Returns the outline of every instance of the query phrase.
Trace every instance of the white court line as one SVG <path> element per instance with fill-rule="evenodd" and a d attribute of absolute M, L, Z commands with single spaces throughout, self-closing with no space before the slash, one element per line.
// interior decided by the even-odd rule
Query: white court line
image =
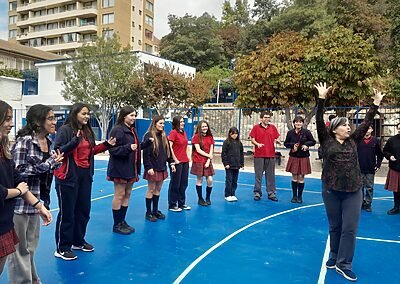
<path fill-rule="evenodd" d="M 289 213 L 295 211 L 308 208 L 315 207 L 323 205 L 323 203 L 317 203 L 319 204 L 314 204 L 295 208 L 276 213 L 263 218 L 249 224 L 243 227 L 229 235 L 214 245 L 205 252 L 189 265 L 178 277 L 173 283 L 176 284 L 181 283 L 182 280 L 190 273 L 192 269 L 206 257 L 215 250 L 234 237 L 240 233 L 255 225 L 278 216 Z"/>
<path fill-rule="evenodd" d="M 373 238 L 359 237 L 355 237 L 360 240 L 373 241 L 379 242 L 392 243 L 396 243 L 400 244 L 400 240 L 395 240 L 379 239 Z"/>
<path fill-rule="evenodd" d="M 114 196 L 114 193 L 106 195 L 91 199 L 91 202 L 97 201 L 103 199 L 108 198 Z M 132 188 L 132 191 L 136 190 L 140 188 L 147 187 L 147 183 L 146 185 L 142 185 L 137 187 Z M 53 208 L 55 209 L 51 209 L 50 212 L 58 211 L 60 209 L 58 208 Z"/>
<path fill-rule="evenodd" d="M 330 251 L 330 237 L 328 234 L 328 238 L 326 242 L 326 246 L 322 262 L 321 267 L 318 282 L 316 283 L 321 284 L 325 283 L 325 278 L 327 271 L 327 269 L 325 264 L 329 257 Z"/>

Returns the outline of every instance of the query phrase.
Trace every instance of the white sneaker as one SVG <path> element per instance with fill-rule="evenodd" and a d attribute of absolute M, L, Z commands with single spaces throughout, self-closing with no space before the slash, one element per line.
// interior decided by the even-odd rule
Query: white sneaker
<path fill-rule="evenodd" d="M 229 202 L 230 202 L 234 201 L 232 200 L 232 196 L 227 196 L 229 197 L 225 197 L 225 200 Z"/>
<path fill-rule="evenodd" d="M 175 212 L 181 212 L 182 210 L 182 209 L 176 206 L 174 207 L 170 207 L 169 210 Z"/>
<path fill-rule="evenodd" d="M 237 197 L 235 196 L 231 196 L 231 201 L 235 202 L 238 201 Z"/>

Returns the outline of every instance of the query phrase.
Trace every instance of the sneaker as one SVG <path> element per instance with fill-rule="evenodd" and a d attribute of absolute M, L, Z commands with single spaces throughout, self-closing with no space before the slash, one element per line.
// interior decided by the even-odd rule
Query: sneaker
<path fill-rule="evenodd" d="M 232 196 L 227 196 L 229 197 L 225 197 L 225 200 L 229 202 L 230 202 L 234 201 L 232 200 Z"/>
<path fill-rule="evenodd" d="M 204 206 L 208 206 L 208 205 L 204 199 L 199 199 L 198 202 L 199 205 Z"/>
<path fill-rule="evenodd" d="M 173 207 L 169 207 L 169 210 L 175 212 L 181 212 L 182 210 L 183 209 L 176 206 Z"/>
<path fill-rule="evenodd" d="M 292 197 L 291 202 L 292 203 L 297 203 L 298 199 L 297 201 L 297 197 Z"/>
<path fill-rule="evenodd" d="M 72 245 L 72 249 L 76 250 L 80 250 L 86 252 L 90 252 L 94 251 L 94 247 L 91 244 L 85 243 L 83 245 L 79 246 Z"/>
<path fill-rule="evenodd" d="M 207 206 L 211 205 L 211 200 L 210 199 L 206 199 L 206 202 Z"/>
<path fill-rule="evenodd" d="M 191 210 L 191 207 L 185 204 L 183 205 L 178 207 L 181 208 L 183 210 Z"/>
<path fill-rule="evenodd" d="M 350 281 L 355 281 L 357 280 L 357 276 L 356 275 L 352 270 L 346 269 L 342 269 L 338 267 L 336 267 L 336 272 L 337 272 L 341 275 L 346 279 Z"/>
<path fill-rule="evenodd" d="M 367 204 L 364 209 L 366 212 L 372 212 L 372 209 L 370 204 Z"/>
<path fill-rule="evenodd" d="M 326 262 L 326 268 L 330 269 L 334 269 L 336 266 L 336 260 L 331 258 Z"/>
<path fill-rule="evenodd" d="M 145 216 L 146 220 L 150 221 L 151 222 L 155 222 L 157 221 L 157 217 L 156 217 L 151 213 L 146 212 Z"/>
<path fill-rule="evenodd" d="M 132 231 L 131 231 L 126 227 L 124 227 L 122 223 L 120 223 L 118 224 L 113 226 L 113 232 L 116 233 L 124 235 L 128 235 L 132 233 Z"/>
<path fill-rule="evenodd" d="M 54 256 L 62 259 L 68 261 L 77 259 L 77 257 L 75 253 L 71 251 L 69 251 L 61 252 L 56 250 L 54 254 Z"/>
<path fill-rule="evenodd" d="M 275 202 L 279 200 L 277 199 L 276 195 L 272 194 L 268 196 L 268 200 L 269 198 L 270 200 Z"/>
<path fill-rule="evenodd" d="M 153 212 L 153 215 L 158 219 L 164 220 L 165 219 L 165 215 L 160 211 L 156 211 L 158 212 Z"/>
<path fill-rule="evenodd" d="M 256 193 L 254 196 L 254 200 L 257 201 L 259 201 L 261 198 L 260 194 Z"/>
<path fill-rule="evenodd" d="M 231 196 L 231 200 L 234 202 L 238 201 L 237 197 L 235 196 Z"/>
<path fill-rule="evenodd" d="M 400 213 L 399 207 L 395 207 L 393 208 L 388 211 L 387 212 L 388 215 L 395 215 Z"/>

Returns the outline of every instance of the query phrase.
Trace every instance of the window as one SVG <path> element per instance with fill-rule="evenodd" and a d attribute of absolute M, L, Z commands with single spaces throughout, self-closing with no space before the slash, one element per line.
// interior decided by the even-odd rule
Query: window
<path fill-rule="evenodd" d="M 114 13 L 109 13 L 111 14 L 103 14 L 102 19 L 102 23 L 103 25 L 107 24 L 111 24 L 114 23 Z"/>
<path fill-rule="evenodd" d="M 47 10 L 47 15 L 51 15 L 57 13 L 57 8 L 51 8 Z"/>
<path fill-rule="evenodd" d="M 131 42 L 134 43 L 134 37 L 131 37 Z"/>
<path fill-rule="evenodd" d="M 140 40 L 138 40 L 138 44 L 141 45 L 142 45 L 142 41 Z"/>
<path fill-rule="evenodd" d="M 132 27 L 135 27 L 135 22 L 132 22 Z"/>
<path fill-rule="evenodd" d="M 17 30 L 15 29 L 13 30 L 9 30 L 9 38 L 16 38 Z"/>
<path fill-rule="evenodd" d="M 153 26 L 153 18 L 147 15 L 146 14 L 145 20 L 146 24 L 150 25 L 148 26 Z"/>
<path fill-rule="evenodd" d="M 75 19 L 73 20 L 66 20 L 65 23 L 66 27 L 71 27 L 76 26 L 76 20 Z"/>
<path fill-rule="evenodd" d="M 102 0 L 102 7 L 105 8 L 113 7 L 114 5 L 114 0 Z"/>
<path fill-rule="evenodd" d="M 145 37 L 150 40 L 154 39 L 153 38 L 153 32 L 147 29 L 145 29 Z"/>
<path fill-rule="evenodd" d="M 17 16 L 10 16 L 9 19 L 9 24 L 12 25 L 12 24 L 16 24 L 17 20 Z"/>
<path fill-rule="evenodd" d="M 142 10 L 139 10 L 139 14 L 141 17 L 142 13 Z"/>
<path fill-rule="evenodd" d="M 113 37 L 114 31 L 115 30 L 109 29 L 108 30 L 104 30 L 103 33 L 103 35 L 105 39 L 109 39 Z"/>
<path fill-rule="evenodd" d="M 153 46 L 148 44 L 145 44 L 145 51 L 149 53 L 152 53 L 153 51 Z"/>
<path fill-rule="evenodd" d="M 132 6 L 132 12 L 136 11 L 135 10 L 135 6 Z"/>
<path fill-rule="evenodd" d="M 143 30 L 142 29 L 142 26 L 140 24 L 138 27 L 139 31 Z"/>
<path fill-rule="evenodd" d="M 42 25 L 37 25 L 33 27 L 34 32 L 45 31 L 46 29 L 46 25 L 44 24 Z"/>
<path fill-rule="evenodd" d="M 67 5 L 66 6 L 66 11 L 69 11 L 76 10 L 76 5 L 74 4 L 69 4 Z"/>
<path fill-rule="evenodd" d="M 75 33 L 70 33 L 68 34 L 63 34 L 60 39 L 61 39 L 61 43 L 78 42 L 79 40 L 79 34 Z"/>
<path fill-rule="evenodd" d="M 58 23 L 49 23 L 51 24 L 47 24 L 47 30 L 59 29 L 58 28 Z"/>
<path fill-rule="evenodd" d="M 53 45 L 58 44 L 58 38 L 51 38 L 47 39 L 47 45 Z"/>
<path fill-rule="evenodd" d="M 41 16 L 46 15 L 46 10 L 40 10 L 38 11 L 34 11 L 33 14 L 34 12 L 34 17 L 38 17 Z"/>
<path fill-rule="evenodd" d="M 148 1 L 146 1 L 146 9 L 151 12 L 153 12 L 154 6 L 153 8 L 153 3 L 152 3 Z"/>
<path fill-rule="evenodd" d="M 36 38 L 34 39 L 30 39 L 29 42 L 29 46 L 33 47 L 37 47 L 44 46 L 46 43 L 45 39 L 40 38 Z"/>
<path fill-rule="evenodd" d="M 16 11 L 17 6 L 17 2 L 16 1 L 14 2 L 10 2 L 9 5 L 9 11 Z"/>

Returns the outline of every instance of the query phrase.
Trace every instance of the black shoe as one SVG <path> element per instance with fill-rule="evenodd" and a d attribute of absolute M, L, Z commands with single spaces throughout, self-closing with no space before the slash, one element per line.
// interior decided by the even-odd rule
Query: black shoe
<path fill-rule="evenodd" d="M 297 203 L 298 202 L 297 197 L 293 196 L 291 200 L 291 203 Z"/>
<path fill-rule="evenodd" d="M 350 281 L 355 281 L 357 280 L 357 276 L 356 275 L 352 270 L 346 269 L 342 269 L 338 267 L 336 267 L 336 271 L 346 279 Z"/>
<path fill-rule="evenodd" d="M 366 204 L 364 208 L 366 212 L 372 212 L 372 209 L 370 204 Z"/>
<path fill-rule="evenodd" d="M 303 201 L 301 197 L 297 199 L 297 203 L 301 204 L 302 202 L 303 204 Z"/>
<path fill-rule="evenodd" d="M 393 208 L 388 211 L 387 212 L 388 215 L 395 215 L 400 213 L 399 207 L 395 207 Z"/>
<path fill-rule="evenodd" d="M 254 199 L 255 201 L 259 201 L 261 198 L 260 194 L 256 193 L 255 192 Z"/>
<path fill-rule="evenodd" d="M 326 262 L 326 268 L 330 269 L 334 269 L 336 266 L 336 260 L 331 258 Z"/>
<path fill-rule="evenodd" d="M 146 212 L 145 217 L 148 221 L 152 222 L 156 222 L 157 221 L 157 217 L 155 216 L 151 213 Z"/>
<path fill-rule="evenodd" d="M 125 220 L 123 221 L 121 222 L 123 223 L 121 223 L 123 227 L 129 229 L 127 230 L 131 231 L 131 233 L 135 232 L 135 228 L 132 227 L 128 224 L 127 223 Z"/>
<path fill-rule="evenodd" d="M 277 199 L 276 195 L 272 194 L 268 196 L 268 200 L 269 198 L 270 200 L 275 202 L 279 200 Z"/>
<path fill-rule="evenodd" d="M 198 202 L 199 205 L 204 206 L 208 206 L 208 205 L 204 199 L 199 199 Z"/>
<path fill-rule="evenodd" d="M 211 205 L 211 200 L 210 199 L 206 199 L 206 202 L 207 206 Z"/>
<path fill-rule="evenodd" d="M 80 250 L 86 252 L 90 252 L 94 251 L 94 246 L 88 243 L 84 243 L 83 245 L 78 246 L 72 245 L 72 249 L 76 250 Z"/>
<path fill-rule="evenodd" d="M 55 251 L 54 256 L 62 259 L 68 261 L 77 259 L 77 257 L 75 253 L 71 251 L 59 252 L 61 251 Z"/>
<path fill-rule="evenodd" d="M 153 212 L 153 215 L 158 219 L 164 220 L 165 219 L 165 215 L 160 211 L 156 211 L 158 212 Z"/>
<path fill-rule="evenodd" d="M 113 232 L 116 233 L 124 235 L 128 235 L 132 233 L 127 227 L 123 226 L 123 224 L 121 223 L 118 224 L 113 226 Z"/>

